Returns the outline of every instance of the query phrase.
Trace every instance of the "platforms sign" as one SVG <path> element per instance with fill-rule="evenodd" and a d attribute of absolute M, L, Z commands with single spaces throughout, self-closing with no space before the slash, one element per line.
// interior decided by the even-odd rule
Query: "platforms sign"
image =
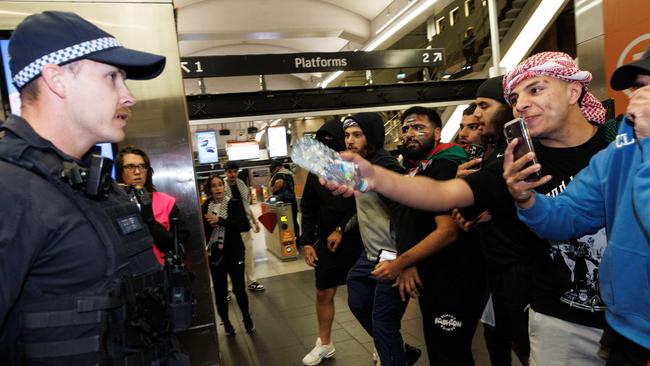
<path fill-rule="evenodd" d="M 305 73 L 380 69 L 439 66 L 444 64 L 444 49 L 431 49 L 394 50 L 323 53 L 303 53 L 281 54 L 216 56 L 186 57 L 181 59 L 181 66 L 184 78 L 193 78 L 231 76 Z"/>

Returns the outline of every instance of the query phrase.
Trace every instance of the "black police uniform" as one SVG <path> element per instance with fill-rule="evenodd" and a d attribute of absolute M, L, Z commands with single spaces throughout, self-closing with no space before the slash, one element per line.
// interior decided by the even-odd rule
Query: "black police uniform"
<path fill-rule="evenodd" d="M 3 209 L 0 224 L 0 365 L 35 364 L 53 365 L 70 364 L 147 364 L 167 359 L 177 343 L 171 334 L 164 297 L 163 273 L 151 251 L 153 241 L 136 205 L 130 202 L 128 196 L 115 185 L 104 200 L 91 199 L 62 180 L 60 175 L 63 161 L 75 162 L 38 134 L 21 117 L 11 116 L 1 127 L 5 135 L 0 141 L 0 197 Z"/>

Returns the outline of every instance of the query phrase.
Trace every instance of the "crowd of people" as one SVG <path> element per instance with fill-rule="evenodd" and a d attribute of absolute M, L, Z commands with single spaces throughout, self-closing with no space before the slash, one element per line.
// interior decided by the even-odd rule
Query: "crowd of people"
<path fill-rule="evenodd" d="M 350 144 L 343 157 L 356 163 L 367 188 L 363 191 L 332 181 L 322 181 L 335 195 L 354 196 L 358 204 L 369 195 L 381 197 L 390 211 L 389 220 L 397 239 L 397 258 L 374 263 L 373 279 L 391 281 L 400 291 L 399 297 L 417 296 L 421 306 L 426 344 L 431 365 L 473 365 L 471 350 L 462 332 L 473 330 L 489 297 L 490 318 L 484 332 L 492 365 L 511 364 L 510 349 L 523 365 L 647 365 L 650 360 L 650 289 L 647 285 L 650 245 L 647 196 L 647 138 L 650 131 L 650 48 L 640 60 L 617 69 L 612 78 L 612 86 L 618 90 L 632 88 L 629 106 L 618 119 L 606 121 L 604 106 L 589 92 L 590 72 L 580 69 L 568 54 L 546 51 L 529 57 L 503 76 L 489 79 L 478 88 L 472 117 L 464 117 L 457 142 L 468 152 L 455 159 L 450 148 L 438 142 L 439 117 L 424 108 L 413 107 L 402 114 L 403 153 L 409 174 L 385 166 Z M 503 127 L 513 116 L 525 120 L 535 150 L 515 159 L 513 152 L 522 139 L 504 140 Z M 474 145 L 482 146 L 482 156 L 466 161 L 475 151 Z M 402 365 L 389 358 L 380 356 L 381 364 Z M 461 230 L 451 227 L 442 220 L 454 219 Z M 459 234 L 474 232 L 466 245 Z M 456 291 L 442 291 L 438 288 L 449 285 Z M 436 312 L 439 306 L 445 313 L 442 319 Z M 463 248 L 458 256 L 452 256 L 455 248 Z M 436 233 L 450 227 L 440 239 Z M 426 296 L 429 291 L 445 296 Z M 376 346 L 383 341 L 374 337 Z M 355 277 L 351 270 L 348 281 Z"/>
<path fill-rule="evenodd" d="M 603 105 L 588 91 L 592 76 L 565 53 L 547 52 L 532 55 L 503 76 L 488 79 L 477 90 L 475 102 L 465 111 L 456 143 L 441 143 L 442 118 L 432 109 L 415 105 L 400 114 L 403 164 L 384 148 L 384 120 L 379 113 L 359 113 L 325 122 L 315 138 L 357 164 L 365 191 L 308 175 L 300 205 L 302 221 L 299 226 L 294 176 L 279 163 L 272 164 L 271 193 L 292 206 L 295 233 L 307 264 L 315 268 L 316 308 L 319 333 L 313 349 L 301 360 L 306 365 L 316 365 L 335 354 L 332 325 L 335 316 L 334 297 L 338 286 L 347 285 L 349 310 L 374 342 L 373 360 L 380 366 L 414 365 L 423 353 L 402 339 L 401 320 L 410 298 L 418 298 L 429 363 L 438 366 L 474 365 L 471 343 L 479 321 L 484 321 L 484 335 L 493 366 L 510 365 L 512 351 L 523 365 L 567 365 L 650 366 L 650 162 L 650 48 L 641 59 L 617 69 L 611 80 L 613 89 L 633 89 L 625 113 L 608 122 Z M 0 233 L 0 364 L 121 364 L 140 363 L 186 365 L 190 363 L 172 330 L 182 329 L 168 308 L 161 281 L 186 234 L 175 198 L 156 189 L 150 159 L 144 150 L 130 145 L 120 150 L 116 160 L 117 186 L 89 153 L 97 142 L 119 143 L 134 100 L 124 80 L 154 78 L 164 69 L 165 57 L 126 49 L 109 34 L 71 12 L 45 12 L 27 17 L 11 36 L 11 69 L 21 93 L 22 117 L 12 115 L 0 128 L 5 135 L 0 141 L 0 201 L 5 202 Z M 266 289 L 254 276 L 251 233 L 261 229 L 250 207 L 250 188 L 238 178 L 239 166 L 231 161 L 224 166 L 226 178 L 214 174 L 205 183 L 209 198 L 202 205 L 203 226 L 217 309 L 227 336 L 236 334 L 228 313 L 228 276 L 248 334 L 255 330 L 246 292 Z M 535 150 L 515 159 L 514 151 L 522 139 L 505 140 L 503 126 L 515 117 L 524 119 Z M 100 182 L 80 178 L 98 173 Z M 94 105 L 94 114 L 78 105 Z M 48 63 L 38 57 L 54 54 Z"/>

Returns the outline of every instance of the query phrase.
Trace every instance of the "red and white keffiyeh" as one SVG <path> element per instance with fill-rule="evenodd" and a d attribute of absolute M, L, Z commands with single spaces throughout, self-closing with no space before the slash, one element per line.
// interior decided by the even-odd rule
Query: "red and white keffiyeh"
<path fill-rule="evenodd" d="M 518 65 L 511 71 L 505 75 L 503 82 L 504 96 L 507 102 L 510 103 L 510 95 L 515 87 L 524 80 L 534 77 L 545 76 L 556 78 L 567 82 L 571 82 L 575 81 L 580 82 L 584 89 L 584 95 L 580 104 L 581 111 L 587 120 L 601 124 L 605 123 L 606 111 L 598 99 L 587 89 L 592 78 L 592 73 L 580 69 L 568 54 L 560 52 L 543 52 L 534 55 L 525 60 Z"/>

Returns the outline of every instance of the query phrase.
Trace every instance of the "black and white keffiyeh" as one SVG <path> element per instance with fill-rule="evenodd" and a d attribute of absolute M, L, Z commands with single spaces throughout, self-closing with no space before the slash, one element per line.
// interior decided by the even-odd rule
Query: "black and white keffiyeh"
<path fill-rule="evenodd" d="M 206 248 L 207 253 L 211 255 L 213 246 L 215 243 L 219 251 L 223 250 L 225 242 L 225 230 L 226 230 L 224 226 L 219 225 L 214 227 L 211 235 L 207 242 Z M 215 214 L 221 218 L 226 219 L 228 218 L 228 205 L 230 198 L 229 196 L 224 196 L 223 200 L 218 203 L 214 201 L 211 201 L 208 206 L 208 213 Z"/>
<path fill-rule="evenodd" d="M 240 179 L 237 179 L 236 182 L 237 187 L 240 193 L 243 202 L 248 203 L 249 201 L 250 195 L 250 191 L 248 187 L 245 183 L 245 182 Z M 225 187 L 225 194 L 230 197 L 232 197 L 231 187 L 230 184 L 226 184 Z"/>

